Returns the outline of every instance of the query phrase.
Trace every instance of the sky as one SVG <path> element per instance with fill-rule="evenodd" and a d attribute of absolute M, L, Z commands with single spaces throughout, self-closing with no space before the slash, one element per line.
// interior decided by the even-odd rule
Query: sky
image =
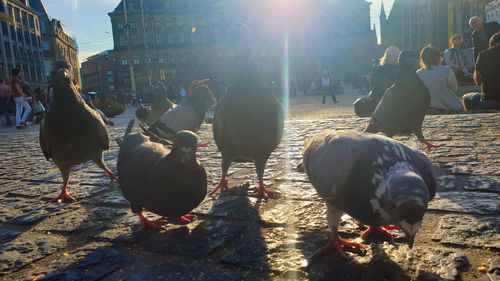
<path fill-rule="evenodd" d="M 70 36 L 76 38 L 79 49 L 79 58 L 80 62 L 85 61 L 86 58 L 97 53 L 113 48 L 112 32 L 110 20 L 108 13 L 113 11 L 121 0 L 43 0 L 51 17 L 60 20 L 65 26 Z M 371 15 L 372 25 L 375 24 L 378 30 L 380 8 L 382 1 L 384 1 L 385 10 L 388 15 L 394 0 L 366 0 L 372 3 L 371 8 Z"/>

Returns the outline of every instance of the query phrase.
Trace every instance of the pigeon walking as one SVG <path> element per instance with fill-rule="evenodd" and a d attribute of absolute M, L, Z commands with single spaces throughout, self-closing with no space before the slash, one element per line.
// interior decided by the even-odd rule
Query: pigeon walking
<path fill-rule="evenodd" d="M 55 63 L 55 70 L 52 74 L 52 79 L 53 101 L 52 108 L 42 120 L 40 127 L 39 139 L 41 148 L 44 155 L 47 160 L 52 159 L 61 172 L 63 180 L 63 185 L 61 194 L 50 202 L 76 201 L 67 190 L 70 171 L 72 167 L 90 160 L 95 163 L 106 172 L 106 176 L 111 179 L 111 185 L 117 176 L 109 170 L 103 160 L 103 151 L 109 149 L 109 138 L 107 129 L 100 115 L 86 104 L 72 83 L 68 75 L 71 68 L 66 61 L 60 60 Z"/>
<path fill-rule="evenodd" d="M 196 158 L 197 145 L 198 137 L 192 132 L 184 130 L 176 133 L 171 150 L 159 143 L 150 141 L 150 138 L 140 133 L 130 134 L 133 124 L 133 119 L 129 124 L 124 138 L 116 140 L 120 146 L 120 150 L 117 164 L 121 190 L 125 198 L 130 202 L 132 211 L 138 214 L 143 228 L 148 228 L 160 229 L 166 222 L 162 220 L 150 221 L 143 214 L 143 209 L 168 218 L 178 218 L 180 222 L 190 222 L 194 217 L 186 214 L 199 205 L 205 197 L 207 192 L 207 174 Z"/>
<path fill-rule="evenodd" d="M 436 147 L 440 147 L 427 142 L 422 132 L 422 125 L 430 103 L 430 95 L 428 89 L 416 73 L 418 66 L 418 60 L 416 55 L 413 51 L 407 50 L 401 53 L 399 57 L 399 71 L 395 83 L 386 91 L 374 112 L 369 124 L 365 130 L 368 133 L 374 133 L 381 132 L 390 137 L 397 135 L 406 135 L 415 134 L 419 140 L 427 145 L 423 149 Z"/>
<path fill-rule="evenodd" d="M 219 190 L 224 191 L 228 190 L 226 177 L 231 162 L 253 162 L 256 167 L 259 184 L 254 195 L 261 197 L 266 197 L 270 194 L 276 194 L 276 192 L 267 190 L 264 186 L 263 176 L 266 163 L 270 155 L 278 146 L 283 135 L 284 121 L 284 115 L 282 107 L 260 75 L 255 63 L 252 61 L 248 31 L 244 25 L 240 25 L 235 28 L 236 43 L 234 59 L 233 76 L 230 82 L 227 93 L 222 97 L 214 116 L 213 132 L 215 141 L 222 156 L 222 178 L 219 184 L 211 194 L 213 194 Z"/>
<path fill-rule="evenodd" d="M 197 132 L 204 120 L 206 112 L 213 103 L 214 96 L 206 86 L 201 86 L 194 89 L 192 94 L 187 99 L 184 103 L 164 113 L 159 120 L 149 127 L 149 130 L 144 130 L 143 133 L 149 136 L 149 131 L 159 136 L 168 140 L 172 140 L 178 131 L 184 130 L 188 130 L 193 132 Z M 208 143 L 200 144 L 199 146 L 207 145 Z"/>
<path fill-rule="evenodd" d="M 333 233 L 328 245 L 317 252 L 323 254 L 331 251 L 338 252 L 342 257 L 347 257 L 340 246 L 364 248 L 363 245 L 341 240 L 338 234 L 338 224 L 343 213 L 347 213 L 353 218 L 371 227 L 361 236 L 364 237 L 373 230 L 380 231 L 386 235 L 390 235 L 386 230 L 394 227 L 383 228 L 394 224 L 406 234 L 410 247 L 413 246 L 415 236 L 422 224 L 423 217 L 427 209 L 428 203 L 435 195 L 436 189 L 436 180 L 430 160 L 422 153 L 401 143 L 383 136 L 353 131 L 336 131 L 326 130 L 308 140 L 303 151 L 303 166 L 312 184 L 327 204 L 327 216 L 329 226 Z"/>

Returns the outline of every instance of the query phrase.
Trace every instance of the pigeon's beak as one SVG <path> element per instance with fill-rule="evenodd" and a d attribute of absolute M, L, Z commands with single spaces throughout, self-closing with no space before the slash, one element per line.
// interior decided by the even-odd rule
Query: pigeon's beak
<path fill-rule="evenodd" d="M 61 78 L 66 78 L 68 75 L 68 70 L 64 68 L 62 68 L 58 70 L 58 73 Z"/>
<path fill-rule="evenodd" d="M 192 162 L 194 158 L 194 150 L 190 148 L 184 148 L 180 150 L 182 151 L 181 152 L 180 159 L 181 164 L 185 164 L 192 163 Z"/>

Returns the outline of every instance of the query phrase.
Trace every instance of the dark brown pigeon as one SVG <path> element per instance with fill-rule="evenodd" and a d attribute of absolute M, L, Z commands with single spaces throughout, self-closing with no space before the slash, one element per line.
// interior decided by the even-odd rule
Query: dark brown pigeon
<path fill-rule="evenodd" d="M 112 184 L 116 176 L 108 169 L 103 160 L 103 151 L 109 149 L 109 138 L 107 129 L 100 115 L 86 104 L 75 88 L 68 75 L 71 68 L 65 61 L 57 61 L 55 64 L 55 70 L 52 74 L 53 101 L 52 108 L 43 119 L 40 126 L 40 132 L 39 136 L 41 148 L 46 159 L 48 160 L 52 159 L 61 172 L 63 179 L 63 185 L 61 194 L 49 202 L 76 201 L 67 191 L 67 187 L 70 171 L 72 167 L 90 160 L 106 171 L 106 176 L 110 177 Z"/>
<path fill-rule="evenodd" d="M 430 95 L 428 89 L 415 72 L 418 66 L 416 54 L 413 51 L 407 50 L 401 53 L 399 59 L 399 71 L 395 83 L 384 94 L 381 100 L 375 110 L 369 124 L 364 132 L 373 133 L 381 132 L 390 137 L 397 135 L 406 135 L 415 134 L 419 140 L 427 145 L 423 149 L 436 147 L 440 147 L 427 142 L 422 132 L 422 125 L 430 103 Z"/>
<path fill-rule="evenodd" d="M 150 138 L 140 133 L 130 134 L 133 124 L 132 120 L 123 139 L 117 139 L 120 149 L 117 165 L 121 189 L 124 196 L 130 202 L 132 211 L 138 214 L 143 228 L 148 227 L 158 229 L 167 222 L 162 220 L 150 221 L 142 213 L 144 209 L 168 218 L 178 218 L 180 222 L 190 222 L 194 217 L 186 214 L 199 205 L 205 197 L 207 192 L 207 178 L 205 170 L 196 159 L 197 143 L 198 137 L 192 132 L 184 130 L 177 132 L 171 150 L 159 143 L 150 141 Z"/>
<path fill-rule="evenodd" d="M 193 93 L 188 97 L 184 103 L 164 113 L 159 120 L 149 127 L 149 131 L 150 131 L 159 136 L 168 140 L 172 140 L 177 132 L 183 130 L 188 130 L 194 132 L 198 131 L 205 118 L 206 112 L 213 103 L 214 98 L 207 86 L 199 86 L 193 90 Z M 148 135 L 148 131 L 143 131 L 144 134 Z M 199 146 L 207 145 L 208 143 L 200 144 Z"/>
<path fill-rule="evenodd" d="M 284 115 L 282 107 L 260 75 L 258 70 L 251 57 L 248 31 L 244 25 L 240 25 L 235 28 L 234 33 L 236 41 L 233 72 L 233 76 L 230 82 L 227 93 L 222 97 L 214 116 L 213 132 L 215 141 L 222 155 L 222 178 L 219 184 L 211 194 L 214 194 L 218 190 L 224 191 L 228 190 L 226 177 L 231 162 L 253 162 L 256 167 L 259 184 L 254 195 L 265 197 L 269 194 L 276 194 L 276 192 L 266 190 L 263 183 L 263 176 L 266 163 L 271 154 L 279 144 L 283 135 L 284 123 Z"/>
<path fill-rule="evenodd" d="M 135 113 L 138 120 L 147 124 L 150 125 L 159 120 L 159 118 L 171 109 L 178 106 L 168 99 L 166 90 L 164 86 L 160 86 L 156 93 L 156 95 L 153 104 L 150 109 L 145 107 L 141 104 Z"/>
<path fill-rule="evenodd" d="M 401 143 L 383 136 L 353 131 L 338 131 L 326 130 L 308 140 L 303 151 L 303 167 L 314 187 L 327 204 L 327 219 L 333 234 L 328 245 L 317 252 L 322 255 L 330 251 L 337 252 L 343 257 L 347 257 L 340 247 L 353 247 L 364 248 L 362 244 L 354 243 L 341 240 L 338 234 L 338 226 L 341 216 L 345 213 L 370 227 L 362 236 L 363 238 L 373 231 L 379 231 L 393 239 L 386 229 L 401 229 L 407 235 L 409 246 L 413 246 L 414 238 L 421 226 L 423 217 L 427 209 L 428 203 L 435 195 L 436 189 L 436 180 L 430 160 L 422 153 Z"/>

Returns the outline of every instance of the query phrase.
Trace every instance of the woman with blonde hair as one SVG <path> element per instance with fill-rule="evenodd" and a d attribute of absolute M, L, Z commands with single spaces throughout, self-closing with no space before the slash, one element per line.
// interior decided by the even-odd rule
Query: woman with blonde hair
<path fill-rule="evenodd" d="M 398 70 L 398 57 L 401 52 L 400 49 L 394 46 L 389 46 L 386 50 L 383 57 L 380 60 L 380 65 L 373 70 L 371 80 L 371 89 L 368 97 L 357 99 L 354 104 L 355 113 L 361 117 L 370 117 L 375 109 L 386 90 L 394 83 Z"/>
<path fill-rule="evenodd" d="M 431 97 L 430 108 L 441 110 L 456 111 L 463 111 L 463 106 L 459 98 L 455 94 L 458 88 L 456 77 L 450 67 L 441 65 L 442 59 L 439 49 L 429 46 L 427 46 L 421 51 L 420 58 L 421 69 L 417 70 L 417 74 L 428 89 Z"/>
<path fill-rule="evenodd" d="M 460 48 L 464 40 L 461 34 L 455 34 L 449 38 L 449 44 L 450 48 L 446 49 L 444 53 L 444 64 L 450 67 L 454 72 L 457 78 L 462 81 L 467 79 L 466 78 L 464 71 L 465 68 L 463 59 Z"/>

